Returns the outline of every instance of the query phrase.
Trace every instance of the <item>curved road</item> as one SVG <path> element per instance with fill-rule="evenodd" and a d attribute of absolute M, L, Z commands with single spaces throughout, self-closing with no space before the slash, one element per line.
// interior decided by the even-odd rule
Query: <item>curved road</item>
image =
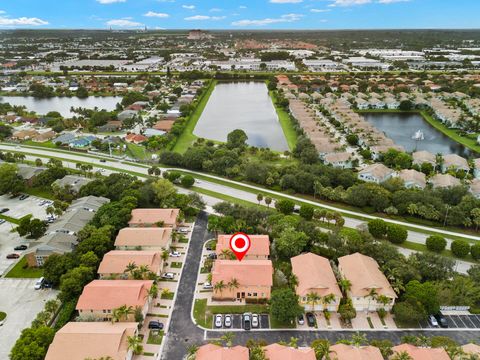
<path fill-rule="evenodd" d="M 103 167 L 111 167 L 121 171 L 131 171 L 147 175 L 148 167 L 130 163 L 126 163 L 105 157 L 105 163 L 98 163 L 101 157 L 92 155 L 88 156 L 84 154 L 68 151 L 58 151 L 46 148 L 29 146 L 21 146 L 7 145 L 3 142 L 0 146 L 0 150 L 24 153 L 28 153 L 39 156 L 48 157 L 55 157 L 80 162 L 88 163 L 100 168 Z M 379 217 L 349 210 L 342 209 L 334 206 L 323 204 L 310 200 L 248 184 L 243 183 L 209 174 L 201 173 L 185 169 L 175 168 L 163 168 L 166 170 L 178 170 L 196 175 L 207 177 L 213 180 L 217 180 L 234 185 L 242 186 L 259 192 L 273 196 L 279 196 L 299 202 L 307 203 L 318 207 L 322 207 L 333 211 L 337 211 L 347 215 L 360 216 L 365 219 L 378 219 Z M 480 237 L 472 235 L 455 232 L 416 224 L 412 224 L 396 220 L 379 218 L 387 222 L 401 225 L 421 230 L 434 232 L 448 236 L 458 236 L 473 240 L 480 241 Z M 217 187 L 217 192 L 222 193 L 222 191 L 218 189 L 223 186 L 224 188 L 228 189 L 230 193 L 237 191 L 236 189 L 223 185 L 212 183 Z M 351 220 L 359 220 L 354 218 Z"/>
<path fill-rule="evenodd" d="M 221 336 L 222 332 L 201 329 L 192 321 L 191 314 L 198 272 L 200 264 L 203 244 L 214 235 L 207 232 L 208 213 L 201 212 L 196 221 L 181 277 L 168 331 L 165 339 L 165 343 L 161 359 L 166 360 L 175 360 L 182 359 L 187 353 L 190 346 L 203 344 L 210 340 L 217 339 Z M 248 339 L 263 339 L 270 343 L 281 341 L 289 341 L 291 337 L 299 338 L 299 346 L 308 346 L 314 339 L 324 338 L 333 343 L 343 339 L 350 339 L 355 332 L 351 330 L 329 331 L 324 330 L 318 331 L 293 330 L 249 331 L 240 330 L 235 332 L 234 344 L 244 345 Z M 395 344 L 399 344 L 404 335 L 448 336 L 462 345 L 472 341 L 478 341 L 480 334 L 480 330 L 453 330 L 436 329 L 428 331 L 416 330 L 379 330 L 363 331 L 369 339 L 389 339 Z"/>

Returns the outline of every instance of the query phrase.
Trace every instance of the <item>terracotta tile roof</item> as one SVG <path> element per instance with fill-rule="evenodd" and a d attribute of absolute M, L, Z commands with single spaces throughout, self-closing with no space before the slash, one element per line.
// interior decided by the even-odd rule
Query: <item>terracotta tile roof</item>
<path fill-rule="evenodd" d="M 351 294 L 355 297 L 363 297 L 368 295 L 371 289 L 376 289 L 378 295 L 384 295 L 393 298 L 397 297 L 385 276 L 380 270 L 377 262 L 372 258 L 359 253 L 356 253 L 341 257 L 338 260 L 343 276 L 351 282 Z"/>
<path fill-rule="evenodd" d="M 372 346 L 368 346 L 358 347 L 351 345 L 337 344 L 330 347 L 330 355 L 333 359 L 340 360 L 383 360 L 383 356 L 378 348 Z"/>
<path fill-rule="evenodd" d="M 221 347 L 217 345 L 211 344 L 207 344 L 198 348 L 195 359 L 198 360 L 249 360 L 249 352 L 248 348 L 241 346 L 236 346 L 231 348 L 227 348 Z"/>
<path fill-rule="evenodd" d="M 115 360 L 124 360 L 127 358 L 128 350 L 127 338 L 134 335 L 137 329 L 137 323 L 120 322 L 113 324 L 109 322 L 69 322 L 57 332 L 53 341 L 48 350 L 45 360 L 84 360 L 88 358 L 95 359 L 108 356 Z"/>
<path fill-rule="evenodd" d="M 129 263 L 134 263 L 138 266 L 145 265 L 149 267 L 150 271 L 157 273 L 160 271 L 162 261 L 160 252 L 156 251 L 130 251 L 112 250 L 104 255 L 103 259 L 100 264 L 98 270 L 98 274 L 123 274 L 126 268 Z"/>
<path fill-rule="evenodd" d="M 134 224 L 138 225 L 147 224 L 154 224 L 160 222 L 164 222 L 164 225 L 171 226 L 175 225 L 179 214 L 179 209 L 133 209 L 132 212 L 132 217 L 128 224 Z"/>
<path fill-rule="evenodd" d="M 175 122 L 174 120 L 163 120 L 156 122 L 153 127 L 154 129 L 169 132 L 172 128 Z"/>
<path fill-rule="evenodd" d="M 268 235 L 249 235 L 251 242 L 251 246 L 248 252 L 248 255 L 270 256 L 270 243 Z M 219 235 L 217 240 L 216 251 L 217 254 L 221 254 L 222 250 L 226 249 L 230 249 L 229 241 L 232 235 Z"/>
<path fill-rule="evenodd" d="M 158 228 L 155 227 L 151 228 L 125 228 L 120 230 L 116 238 L 115 242 L 115 246 L 149 246 L 166 247 L 170 241 L 172 232 L 172 228 Z"/>
<path fill-rule="evenodd" d="M 433 348 L 417 347 L 413 345 L 407 344 L 402 344 L 391 348 L 396 353 L 407 352 L 413 360 L 451 360 L 445 349 L 441 348 Z"/>
<path fill-rule="evenodd" d="M 265 355 L 268 360 L 314 360 L 316 359 L 314 350 L 311 348 L 300 348 L 296 349 L 291 347 L 281 345 L 277 343 L 275 343 L 264 347 Z"/>
<path fill-rule="evenodd" d="M 136 307 L 137 306 L 143 307 L 148 299 L 147 298 L 148 291 L 152 285 L 154 281 L 146 280 L 94 280 L 85 286 L 76 306 L 76 310 L 103 310 L 114 309 L 124 305 Z"/>
<path fill-rule="evenodd" d="M 228 282 L 235 278 L 241 286 L 264 286 L 271 287 L 273 284 L 273 268 L 271 260 L 245 260 L 241 261 L 233 260 L 216 260 L 212 270 L 212 283 L 216 283 L 220 281 Z"/>
<path fill-rule="evenodd" d="M 341 297 L 342 294 L 339 288 L 334 274 L 328 259 L 325 258 L 312 253 L 307 253 L 291 258 L 292 272 L 298 277 L 298 285 L 296 291 L 299 296 L 304 296 L 310 292 L 314 291 L 321 296 L 332 294 Z"/>

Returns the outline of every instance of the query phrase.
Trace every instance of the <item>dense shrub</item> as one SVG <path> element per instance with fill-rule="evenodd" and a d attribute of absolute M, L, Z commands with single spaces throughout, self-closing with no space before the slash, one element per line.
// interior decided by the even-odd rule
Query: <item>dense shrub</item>
<path fill-rule="evenodd" d="M 441 252 L 446 249 L 447 242 L 444 238 L 438 235 L 431 235 L 433 236 L 429 236 L 426 240 L 426 245 L 429 250 L 436 252 Z"/>
<path fill-rule="evenodd" d="M 467 256 L 469 254 L 470 250 L 470 245 L 467 241 L 459 239 L 454 241 L 453 241 L 451 245 L 451 250 L 454 255 L 458 257 L 463 258 Z"/>
<path fill-rule="evenodd" d="M 403 227 L 399 225 L 393 224 L 389 224 L 387 228 L 387 239 L 391 242 L 395 244 L 400 244 L 406 241 L 408 236 L 408 234 L 407 230 Z"/>
<path fill-rule="evenodd" d="M 383 238 L 385 235 L 387 231 L 387 223 L 384 221 L 380 219 L 375 219 L 368 222 L 368 229 L 371 235 L 376 238 Z"/>
<path fill-rule="evenodd" d="M 472 258 L 476 260 L 480 260 L 480 244 L 475 244 L 471 246 L 471 250 L 470 248 Z"/>

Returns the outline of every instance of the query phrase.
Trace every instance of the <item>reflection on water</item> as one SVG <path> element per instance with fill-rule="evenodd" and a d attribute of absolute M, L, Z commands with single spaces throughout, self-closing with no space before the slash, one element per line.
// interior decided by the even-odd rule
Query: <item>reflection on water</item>
<path fill-rule="evenodd" d="M 239 82 L 237 83 L 223 83 L 217 84 L 194 130 L 194 134 L 199 137 L 221 141 L 226 141 L 228 133 L 236 129 L 243 129 L 248 137 L 248 144 L 259 147 L 267 147 L 273 150 L 283 151 L 288 150 L 288 146 L 271 99 L 270 99 L 266 85 L 262 82 Z"/>
<path fill-rule="evenodd" d="M 403 146 L 407 152 L 412 152 L 418 150 L 425 150 L 435 154 L 439 153 L 444 154 L 457 154 L 466 158 L 470 157 L 474 155 L 472 151 L 460 144 L 454 141 L 433 127 L 419 114 L 413 113 L 367 113 L 362 115 L 380 131 L 382 131 L 397 144 Z M 412 138 L 419 129 L 424 134 L 424 140 L 417 141 Z"/>
<path fill-rule="evenodd" d="M 117 103 L 121 102 L 122 98 L 118 96 L 96 97 L 91 96 L 87 98 L 81 99 L 77 97 L 55 97 L 43 99 L 39 99 L 29 96 L 25 97 L 19 96 L 4 96 L 0 98 L 0 103 L 8 103 L 19 106 L 22 105 L 26 106 L 27 110 L 35 112 L 40 115 L 44 115 L 51 111 L 57 111 L 64 117 L 72 117 L 79 114 L 72 113 L 70 109 L 72 106 L 76 108 L 81 107 L 91 109 L 96 107 L 101 110 L 104 109 L 110 111 L 115 109 Z"/>

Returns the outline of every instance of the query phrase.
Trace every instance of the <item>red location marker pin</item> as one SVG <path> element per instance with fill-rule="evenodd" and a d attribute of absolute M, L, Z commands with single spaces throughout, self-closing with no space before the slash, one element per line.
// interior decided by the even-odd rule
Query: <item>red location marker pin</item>
<path fill-rule="evenodd" d="M 230 248 L 235 255 L 238 260 L 241 261 L 248 251 L 251 245 L 251 241 L 247 234 L 238 232 L 240 233 L 235 233 L 230 239 Z"/>

